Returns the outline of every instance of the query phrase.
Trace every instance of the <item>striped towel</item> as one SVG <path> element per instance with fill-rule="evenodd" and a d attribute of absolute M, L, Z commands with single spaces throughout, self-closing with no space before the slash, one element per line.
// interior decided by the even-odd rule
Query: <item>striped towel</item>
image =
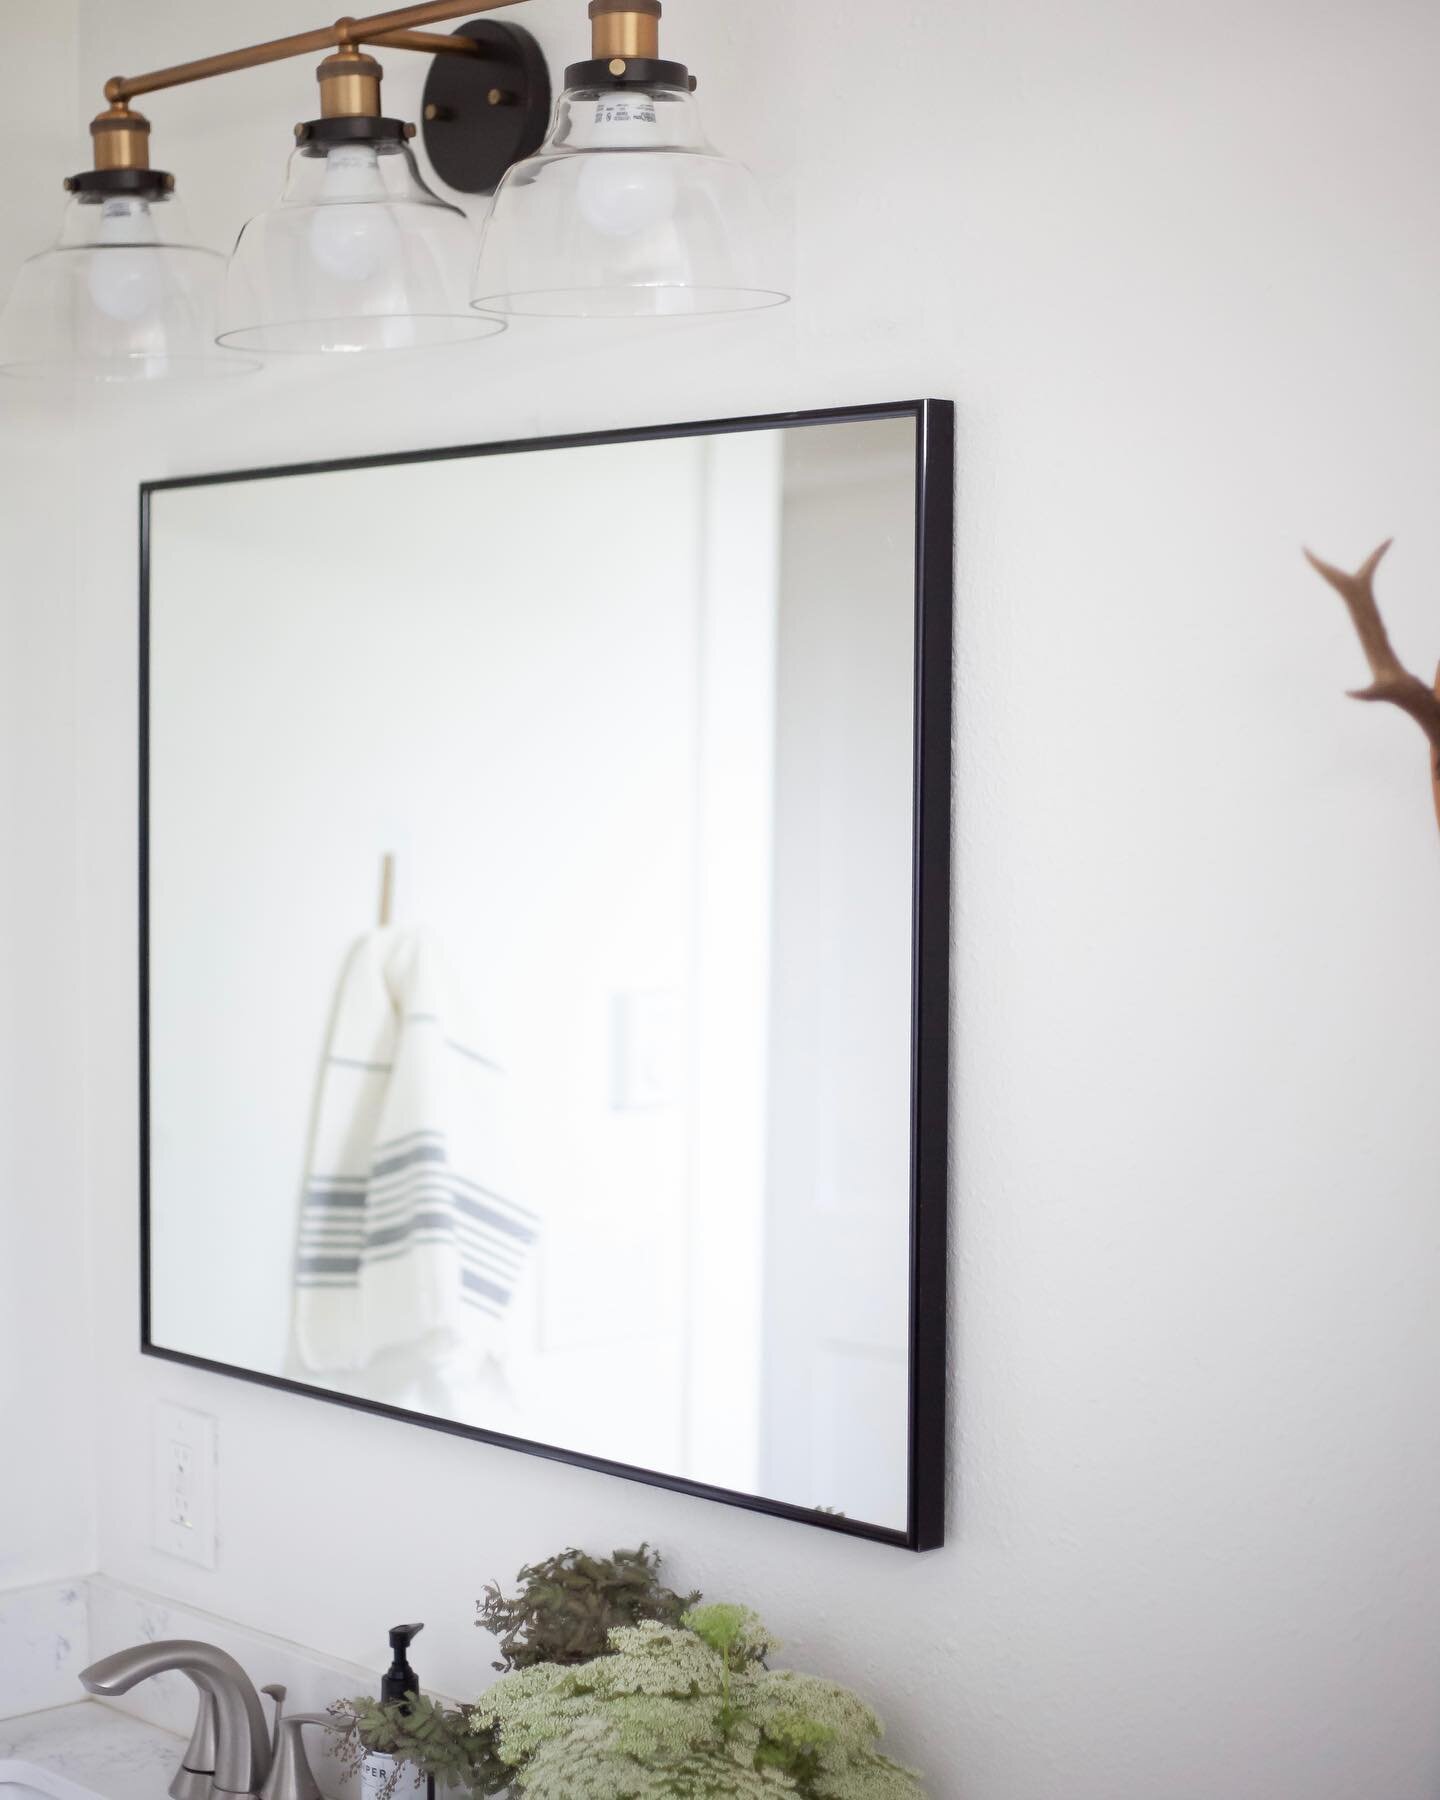
<path fill-rule="evenodd" d="M 314 1372 L 360 1370 L 387 1351 L 407 1350 L 438 1358 L 460 1351 L 503 1357 L 507 1315 L 537 1230 L 537 1219 L 512 1198 L 504 1150 L 508 1135 L 504 1078 L 495 1064 L 453 1033 L 457 998 L 433 935 L 422 929 L 386 929 L 370 933 L 353 948 L 342 978 L 318 1099 L 299 1235 L 295 1305 L 295 1348 L 300 1364 Z"/>

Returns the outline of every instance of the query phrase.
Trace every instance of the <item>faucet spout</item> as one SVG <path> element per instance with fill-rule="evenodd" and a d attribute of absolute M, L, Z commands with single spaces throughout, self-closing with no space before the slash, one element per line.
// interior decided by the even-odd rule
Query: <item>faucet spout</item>
<path fill-rule="evenodd" d="M 214 1646 L 191 1640 L 167 1640 L 135 1646 L 98 1661 L 83 1671 L 79 1678 L 86 1691 L 105 1698 L 123 1694 L 141 1682 L 163 1672 L 177 1670 L 186 1674 L 200 1691 L 203 1705 L 212 1704 L 217 1728 L 213 1787 L 219 1794 L 258 1796 L 268 1771 L 270 1756 L 269 1737 L 262 1705 L 249 1678 L 236 1660 Z"/>

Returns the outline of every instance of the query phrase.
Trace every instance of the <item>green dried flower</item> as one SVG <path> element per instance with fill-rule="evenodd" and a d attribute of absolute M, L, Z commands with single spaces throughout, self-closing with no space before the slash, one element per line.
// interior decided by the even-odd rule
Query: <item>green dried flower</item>
<path fill-rule="evenodd" d="M 769 1655 L 782 1647 L 768 1632 L 759 1616 L 749 1608 L 733 1604 L 716 1603 L 697 1607 L 692 1606 L 680 1622 L 735 1666 L 747 1662 L 763 1663 Z"/>
<path fill-rule="evenodd" d="M 337 1757 L 354 1774 L 367 1751 L 376 1751 L 416 1765 L 435 1780 L 437 1787 L 466 1789 L 478 1797 L 505 1794 L 513 1777 L 513 1770 L 498 1757 L 492 1741 L 471 1731 L 468 1715 L 461 1709 L 451 1709 L 418 1694 L 396 1702 L 381 1702 L 368 1697 L 339 1702 L 328 1709 L 336 1722 L 331 1729 Z"/>
<path fill-rule="evenodd" d="M 697 1592 L 683 1598 L 659 1582 L 660 1554 L 643 1543 L 638 1550 L 617 1550 L 610 1559 L 601 1559 L 573 1549 L 519 1572 L 520 1593 L 512 1599 L 504 1598 L 497 1584 L 489 1584 L 476 1622 L 499 1638 L 502 1659 L 493 1666 L 503 1672 L 549 1663 L 572 1667 L 606 1654 L 610 1631 L 647 1620 L 677 1625 L 685 1611 L 701 1599 Z"/>

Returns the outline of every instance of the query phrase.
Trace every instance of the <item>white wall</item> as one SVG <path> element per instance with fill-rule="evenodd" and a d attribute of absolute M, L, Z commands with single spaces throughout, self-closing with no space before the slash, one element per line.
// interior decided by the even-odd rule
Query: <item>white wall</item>
<path fill-rule="evenodd" d="M 451 1689 L 484 1680 L 487 1651 L 467 1622 L 482 1580 L 564 1543 L 662 1542 L 680 1579 L 761 1602 L 796 1658 L 862 1684 L 941 1795 L 977 1800 L 1423 1800 L 1440 1780 L 1437 1120 L 1429 1082 L 1440 1032 L 1436 841 L 1414 729 L 1340 697 L 1361 671 L 1336 603 L 1298 563 L 1301 537 L 1344 559 L 1400 533 L 1386 591 L 1398 641 L 1419 661 L 1436 651 L 1440 151 L 1432 97 L 1440 15 L 1421 0 L 1223 0 L 1204 8 L 1160 0 L 980 0 L 879 9 L 850 0 L 673 0 L 670 43 L 700 69 L 714 132 L 774 175 L 794 207 L 801 306 L 741 325 L 634 334 L 530 329 L 417 372 L 282 379 L 90 422 L 86 437 L 78 680 L 89 1180 L 105 1490 L 99 1554 L 108 1572 L 363 1661 L 394 1616 L 426 1616 L 424 1673 Z M 135 1353 L 133 859 L 134 480 L 198 467 L 922 392 L 961 402 L 955 1407 L 952 1547 L 920 1560 L 140 1361 Z M 217 239 L 270 194 L 305 79 L 275 69 L 154 101 L 158 143 Z M 206 1575 L 147 1549 L 148 1408 L 162 1394 L 221 1416 L 222 1568 Z M 280 0 L 233 8 L 83 0 L 84 81 L 300 23 Z M 574 0 L 526 8 L 558 62 L 583 39 Z M 391 1550 L 396 1480 L 424 1526 Z M 57 1066 L 43 1104 L 61 1122 L 74 1106 Z M 51 165 L 37 155 L 17 178 L 49 192 Z M 32 605 L 67 604 L 60 576 Z M 415 72 L 392 87 L 413 114 Z"/>
<path fill-rule="evenodd" d="M 0 1589 L 89 1567 L 93 1543 L 85 1246 L 80 1148 L 82 1049 L 78 1006 L 75 838 L 74 589 L 69 533 L 60 527 L 73 462 L 66 418 L 14 388 L 0 399 L 0 782 L 0 1304 L 0 1466 L 32 1473 L 0 1479 Z M 7 181 L 0 190 L 0 280 L 7 289 L 25 247 L 40 247 L 54 234 L 61 178 L 72 167 L 77 10 L 73 0 L 43 9 L 10 8 L 0 20 L 0 62 L 26 72 L 9 97 L 12 134 L 37 177 Z"/>

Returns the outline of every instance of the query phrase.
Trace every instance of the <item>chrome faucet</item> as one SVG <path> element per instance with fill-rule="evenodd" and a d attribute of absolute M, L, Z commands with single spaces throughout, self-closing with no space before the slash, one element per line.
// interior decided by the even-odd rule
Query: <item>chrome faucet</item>
<path fill-rule="evenodd" d="M 97 1662 L 81 1672 L 80 1681 L 89 1693 L 103 1697 L 118 1696 L 159 1673 L 174 1670 L 185 1673 L 200 1692 L 200 1709 L 194 1733 L 169 1791 L 175 1800 L 202 1800 L 211 1788 L 219 1796 L 259 1796 L 271 1766 L 271 1745 L 261 1701 L 240 1663 L 219 1648 L 194 1640 L 169 1640 L 135 1646 Z"/>

